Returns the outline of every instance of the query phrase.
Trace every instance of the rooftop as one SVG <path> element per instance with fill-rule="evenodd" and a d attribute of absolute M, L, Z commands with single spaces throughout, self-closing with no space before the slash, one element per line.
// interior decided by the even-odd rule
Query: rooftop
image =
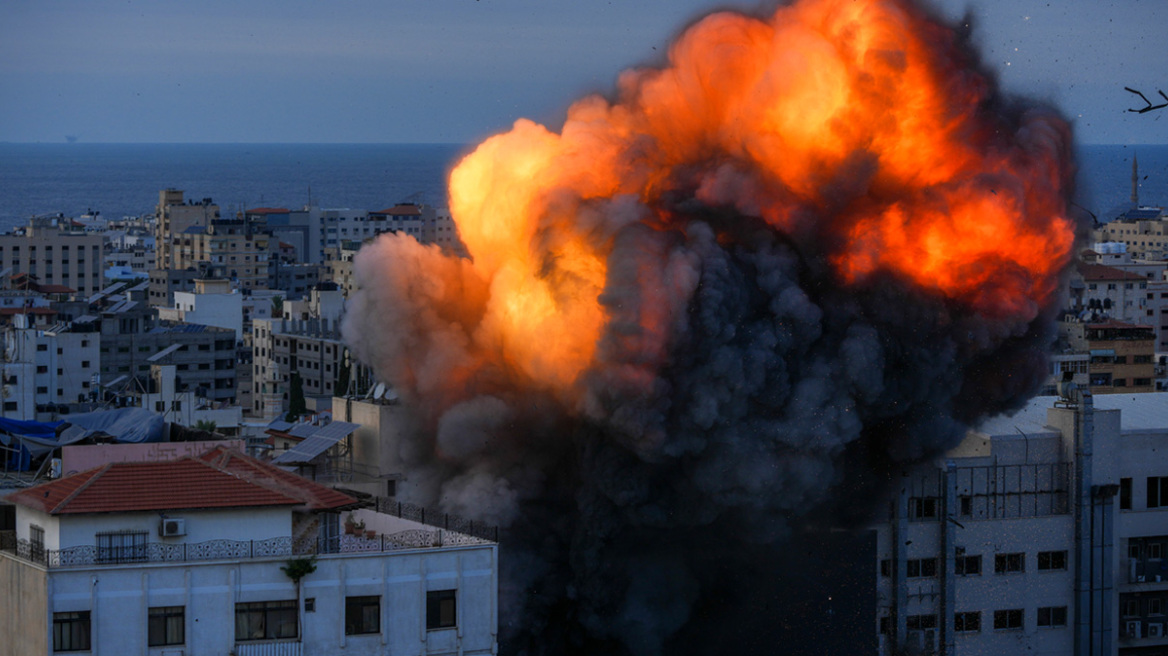
<path fill-rule="evenodd" d="M 1089 263 L 1078 263 L 1077 268 L 1084 279 L 1090 281 L 1135 281 L 1146 282 L 1148 279 L 1141 275 L 1122 270 L 1117 268 L 1104 265 Z"/>
<path fill-rule="evenodd" d="M 48 483 L 18 491 L 8 496 L 8 501 L 54 515 L 276 506 L 304 506 L 311 510 L 330 510 L 357 504 L 356 499 L 227 448 L 219 446 L 196 458 L 186 457 L 172 461 L 111 463 Z"/>

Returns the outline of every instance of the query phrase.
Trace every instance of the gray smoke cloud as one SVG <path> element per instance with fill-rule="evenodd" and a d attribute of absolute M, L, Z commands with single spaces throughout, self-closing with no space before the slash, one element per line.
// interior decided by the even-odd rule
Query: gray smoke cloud
<path fill-rule="evenodd" d="M 494 283 L 472 264 L 401 234 L 385 235 L 360 250 L 353 267 L 359 290 L 350 300 L 342 330 L 350 348 L 415 409 L 417 425 L 398 447 L 409 471 L 402 495 L 502 526 L 501 639 L 507 652 L 521 654 L 609 653 L 642 655 L 708 653 L 712 647 L 771 653 L 803 590 L 783 584 L 799 578 L 775 559 L 785 553 L 796 563 L 793 537 L 809 525 L 856 527 L 866 520 L 894 474 L 957 444 L 972 421 L 1018 407 L 1042 385 L 1058 298 L 1036 295 L 1015 311 L 986 312 L 993 298 L 1062 272 L 1035 274 L 1003 258 L 984 257 L 965 271 L 983 282 L 974 292 L 955 298 L 890 268 L 844 282 L 835 264 L 860 208 L 914 202 L 944 209 L 946 193 L 1008 195 L 1041 224 L 1070 195 L 1069 128 L 1056 114 L 990 99 L 980 105 L 990 130 L 970 131 L 969 145 L 1025 162 L 1037 190 L 1017 186 L 1010 172 L 977 171 L 936 191 L 890 189 L 875 155 L 860 150 L 817 184 L 813 197 L 785 185 L 752 162 L 713 147 L 673 168 L 651 195 L 585 196 L 568 187 L 552 189 L 531 242 L 537 250 L 563 241 L 563 216 L 571 217 L 569 230 L 603 253 L 604 283 L 597 297 L 605 315 L 593 356 L 566 393 L 538 385 L 504 357 L 487 328 Z M 549 280 L 571 276 L 549 254 L 539 274 Z M 629 142 L 630 161 L 652 160 L 644 139 Z M 779 202 L 790 206 L 782 228 L 766 216 Z"/>

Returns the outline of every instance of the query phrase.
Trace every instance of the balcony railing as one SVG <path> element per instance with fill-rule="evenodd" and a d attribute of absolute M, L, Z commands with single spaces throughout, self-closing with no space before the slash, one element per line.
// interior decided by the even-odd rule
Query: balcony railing
<path fill-rule="evenodd" d="M 490 540 L 443 529 L 414 529 L 371 538 L 343 535 L 335 537 L 293 541 L 289 536 L 260 540 L 213 540 L 196 543 L 149 543 L 135 547 L 131 554 L 119 552 L 119 556 L 133 556 L 112 558 L 109 550 L 87 545 L 57 550 L 50 550 L 26 540 L 17 540 L 13 531 L 0 532 L 0 550 L 15 554 L 19 558 L 51 568 L 78 567 L 133 563 L 188 562 L 219 560 L 240 560 L 288 556 L 389 552 L 402 550 L 491 544 Z"/>

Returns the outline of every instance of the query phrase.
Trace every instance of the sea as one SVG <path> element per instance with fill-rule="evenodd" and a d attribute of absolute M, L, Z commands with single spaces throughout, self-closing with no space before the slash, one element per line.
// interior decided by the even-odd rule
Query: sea
<path fill-rule="evenodd" d="M 162 188 L 182 189 L 187 199 L 211 198 L 227 214 L 256 207 L 299 208 L 311 203 L 324 208 L 346 208 L 376 211 L 404 201 L 445 207 L 447 203 L 446 181 L 449 171 L 470 148 L 462 144 L 170 144 L 0 143 L 0 233 L 27 223 L 29 217 L 40 215 L 75 217 L 95 211 L 108 219 L 152 214 Z M 1110 220 L 1130 207 L 1132 158 L 1139 159 L 1139 200 L 1142 205 L 1168 206 L 1168 145 L 1081 145 L 1076 151 L 1076 203 L 1101 221 Z"/>

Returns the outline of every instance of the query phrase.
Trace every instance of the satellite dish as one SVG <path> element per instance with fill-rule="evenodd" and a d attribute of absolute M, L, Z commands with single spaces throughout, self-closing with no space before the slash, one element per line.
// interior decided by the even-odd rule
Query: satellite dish
<path fill-rule="evenodd" d="M 387 388 L 384 394 L 384 399 L 388 401 L 398 401 L 399 397 L 396 391 L 391 388 Z"/>
<path fill-rule="evenodd" d="M 375 387 L 373 393 L 373 399 L 380 399 L 384 397 L 386 387 L 384 383 L 378 383 Z"/>

